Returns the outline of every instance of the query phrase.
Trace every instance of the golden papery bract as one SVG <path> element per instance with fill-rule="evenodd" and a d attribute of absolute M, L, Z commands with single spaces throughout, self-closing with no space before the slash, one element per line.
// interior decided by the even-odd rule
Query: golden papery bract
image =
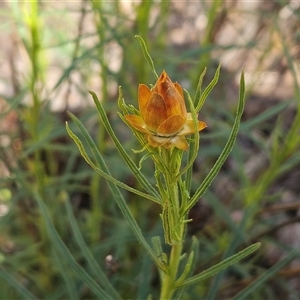
<path fill-rule="evenodd" d="M 126 115 L 125 118 L 128 123 L 134 128 L 139 131 L 145 133 L 148 143 L 153 147 L 164 147 L 168 149 L 174 146 L 183 150 L 188 150 L 188 145 L 185 136 L 201 130 L 208 126 L 202 121 L 198 121 L 198 128 L 195 128 L 194 122 L 190 113 L 187 113 L 184 98 L 182 87 L 177 83 L 173 83 L 165 71 L 163 71 L 153 88 L 149 89 L 145 84 L 140 84 L 138 90 L 138 98 L 139 108 L 141 116 L 133 115 Z"/>
<path fill-rule="evenodd" d="M 148 129 L 153 132 L 163 136 L 169 136 L 177 133 L 183 126 L 186 120 L 186 116 L 187 114 L 182 89 L 179 84 L 173 84 L 165 71 L 163 71 L 155 85 L 151 90 L 144 84 L 139 85 L 138 99 L 141 115 Z"/>

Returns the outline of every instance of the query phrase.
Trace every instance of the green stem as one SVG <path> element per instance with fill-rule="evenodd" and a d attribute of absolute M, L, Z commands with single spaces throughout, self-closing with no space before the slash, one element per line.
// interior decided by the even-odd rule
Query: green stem
<path fill-rule="evenodd" d="M 176 180 L 180 166 L 175 159 L 172 159 L 172 154 L 170 150 L 162 149 L 162 156 L 168 168 L 164 173 L 167 195 L 164 200 L 164 204 L 162 216 L 166 243 L 171 244 L 171 250 L 168 265 L 168 273 L 162 273 L 161 284 L 162 282 L 160 299 L 171 299 L 175 289 L 175 283 L 178 277 L 177 276 L 183 244 L 185 229 L 185 222 L 182 221 L 180 215 L 180 206 L 178 186 L 178 181 Z"/>
<path fill-rule="evenodd" d="M 179 264 L 182 248 L 182 242 L 178 242 L 180 243 L 174 244 L 172 245 L 170 257 L 168 265 L 169 270 L 169 274 L 163 273 L 161 292 L 160 299 L 163 300 L 167 299 L 171 299 L 173 294 L 175 290 L 174 288 L 178 270 Z"/>

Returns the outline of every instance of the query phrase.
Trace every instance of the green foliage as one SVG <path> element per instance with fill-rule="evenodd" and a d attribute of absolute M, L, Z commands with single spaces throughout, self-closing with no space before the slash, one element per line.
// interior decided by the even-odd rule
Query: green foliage
<path fill-rule="evenodd" d="M 155 237 L 164 235 L 159 216 L 161 201 L 155 186 L 154 169 L 149 157 L 138 151 L 139 144 L 118 116 L 123 99 L 137 108 L 137 87 L 139 83 L 154 84 L 156 74 L 165 69 L 173 80 L 182 84 L 192 97 L 186 96 L 187 107 L 200 111 L 199 118 L 208 124 L 208 129 L 202 133 L 200 141 L 194 136 L 190 137 L 191 148 L 184 156 L 180 191 L 191 190 L 190 204 L 185 211 L 193 221 L 189 222 L 179 269 L 181 276 L 177 282 L 176 299 L 222 299 L 299 298 L 299 291 L 291 283 L 300 276 L 292 262 L 299 258 L 299 251 L 283 232 L 288 228 L 294 237 L 299 205 L 296 200 L 286 203 L 286 196 L 297 195 L 300 136 L 299 84 L 297 48 L 299 17 L 296 7 L 284 1 L 257 4 L 257 8 L 217 1 L 186 2 L 183 6 L 177 1 L 149 1 L 133 2 L 126 7 L 119 1 L 49 2 L 45 1 L 13 2 L 0 3 L 1 62 L 0 89 L 0 299 L 147 299 L 159 297 L 159 275 L 152 265 L 163 269 L 169 247 Z M 144 39 L 155 64 L 156 72 L 147 61 L 135 35 Z M 241 106 L 235 114 L 238 99 L 238 84 L 246 94 L 246 104 L 243 117 Z M 261 83 L 271 74 L 280 74 L 272 89 Z M 235 253 L 246 255 L 257 247 L 257 241 L 262 246 L 249 257 L 237 262 Z M 252 36 L 243 26 L 242 14 L 247 25 L 260 24 Z M 71 135 L 92 167 L 83 159 L 65 127 L 66 120 Z M 225 261 L 220 274 L 212 268 Z M 246 81 L 236 82 L 243 68 Z M 122 86 L 122 94 L 118 102 L 118 86 Z M 238 139 L 233 148 L 233 138 L 228 139 L 233 134 Z M 241 120 L 239 133 L 235 117 Z M 218 39 L 225 31 L 226 41 Z M 198 26 L 205 19 L 205 26 Z"/>

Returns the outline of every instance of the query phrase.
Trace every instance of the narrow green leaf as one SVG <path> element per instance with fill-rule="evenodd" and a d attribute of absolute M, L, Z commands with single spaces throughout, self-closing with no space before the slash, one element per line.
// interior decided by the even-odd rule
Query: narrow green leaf
<path fill-rule="evenodd" d="M 35 198 L 39 205 L 39 207 L 46 225 L 47 230 L 52 243 L 57 251 L 61 254 L 61 258 L 73 269 L 78 276 L 91 290 L 99 299 L 114 299 L 110 295 L 106 293 L 104 289 L 97 284 L 94 280 L 76 261 L 60 237 L 53 225 L 49 215 L 47 209 L 40 196 L 36 193 Z"/>
<path fill-rule="evenodd" d="M 188 158 L 186 166 L 183 168 L 178 177 L 181 177 L 186 171 L 185 181 L 187 190 L 190 191 L 191 187 L 192 177 L 192 166 L 198 154 L 199 146 L 200 136 L 199 132 L 197 132 L 192 135 L 192 140 L 189 145 L 188 154 Z M 198 126 L 197 124 L 198 120 L 197 115 L 194 105 L 194 104 L 188 92 L 188 91 L 185 90 L 188 100 L 194 123 L 195 128 L 199 127 Z"/>
<path fill-rule="evenodd" d="M 154 251 L 155 252 L 157 256 L 161 256 L 163 252 L 162 246 L 161 243 L 161 238 L 158 236 L 154 236 L 156 237 L 152 237 L 151 239 Z"/>
<path fill-rule="evenodd" d="M 29 291 L 14 278 L 12 277 L 10 273 L 9 273 L 2 267 L 0 267 L 0 277 L 1 277 L 3 281 L 5 281 L 12 287 L 21 295 L 23 299 L 37 300 L 39 298 L 37 298 Z"/>
<path fill-rule="evenodd" d="M 218 67 L 212 80 L 204 90 L 201 96 L 200 97 L 199 101 L 196 106 L 196 112 L 199 112 L 201 109 L 205 101 L 209 94 L 215 86 L 217 84 L 219 77 L 220 73 L 221 63 Z M 200 77 L 201 79 L 203 72 Z M 196 99 L 195 99 L 196 101 L 198 100 Z"/>
<path fill-rule="evenodd" d="M 263 122 L 270 119 L 271 118 L 278 115 L 280 112 L 287 108 L 287 106 L 291 104 L 291 102 L 289 101 L 281 102 L 276 105 L 271 107 L 272 108 L 267 109 L 256 116 L 246 121 L 241 124 L 240 129 L 241 131 L 248 130 L 252 129 L 254 126 L 257 126 Z"/>
<path fill-rule="evenodd" d="M 231 265 L 236 263 L 240 260 L 251 254 L 253 252 L 259 248 L 260 244 L 261 243 L 256 243 L 252 245 L 239 252 L 232 256 L 228 258 L 208 269 L 204 271 L 199 274 L 192 277 L 175 286 L 177 287 L 176 288 L 184 287 L 185 286 L 194 284 L 204 280 L 216 274 L 222 270 L 223 270 Z"/>
<path fill-rule="evenodd" d="M 68 220 L 70 221 L 71 227 L 76 241 L 81 251 L 91 270 L 94 274 L 95 278 L 98 278 L 104 287 L 107 292 L 114 298 L 112 299 L 121 299 L 120 295 L 117 292 L 111 284 L 110 282 L 103 271 L 100 267 L 98 263 L 93 256 L 91 252 L 87 246 L 83 238 L 72 211 L 72 208 L 67 198 L 64 202 L 67 212 Z"/>
<path fill-rule="evenodd" d="M 82 143 L 78 137 L 72 132 L 68 125 L 68 123 L 66 123 L 66 127 L 67 131 L 70 136 L 74 141 L 78 148 L 82 156 L 85 160 L 96 172 L 102 176 L 107 180 L 120 187 L 128 191 L 150 200 L 156 203 L 160 204 L 159 200 L 150 195 L 144 193 L 131 187 L 120 181 L 119 181 L 113 177 L 109 174 L 108 174 L 94 164 L 87 154 L 85 149 Z M 70 113 L 70 115 L 73 120 L 80 128 L 80 129 L 84 129 L 82 124 L 75 116 Z M 99 152 L 99 153 L 96 154 L 101 156 L 101 155 L 97 148 L 96 148 L 95 144 L 90 144 L 90 146 L 93 152 Z M 86 130 L 82 131 L 82 132 L 85 138 L 91 141 L 91 138 Z"/>
<path fill-rule="evenodd" d="M 113 195 L 123 214 L 135 234 L 137 238 L 153 260 L 159 268 L 165 272 L 167 272 L 167 268 L 159 261 L 152 249 L 145 239 L 136 221 L 131 213 L 127 204 L 123 196 L 117 186 L 117 185 L 110 181 L 108 181 L 109 186 Z M 87 142 L 91 148 L 94 152 L 97 161 L 102 171 L 108 175 L 111 176 L 109 171 L 101 155 L 97 149 L 96 146 L 88 133 L 80 121 L 76 117 L 73 121 L 78 120 L 77 124 L 82 132 Z M 80 141 L 69 128 L 69 134 L 73 134 L 72 138 L 74 137 L 78 144 L 82 144 Z M 86 154 L 85 155 L 89 162 L 90 160 Z M 78 143 L 77 139 L 79 140 Z"/>
<path fill-rule="evenodd" d="M 233 221 L 232 216 L 229 212 L 227 207 L 221 202 L 215 194 L 208 190 L 206 193 L 206 195 L 208 202 L 213 209 L 214 209 L 214 213 L 221 218 L 222 222 L 226 222 L 231 229 L 232 231 L 239 240 L 245 242 L 243 243 L 247 243 L 246 233 L 245 235 L 240 225 Z"/>
<path fill-rule="evenodd" d="M 80 298 L 80 294 L 78 290 L 78 286 L 77 283 L 78 279 L 76 277 L 74 281 L 74 276 L 70 276 L 70 272 L 65 271 L 69 269 L 67 263 L 61 260 L 61 257 L 58 251 L 52 251 L 56 265 L 55 266 L 59 271 L 63 279 L 65 284 L 64 285 L 66 289 L 68 298 L 74 300 L 79 300 Z M 66 291 L 61 291 L 64 292 Z"/>
<path fill-rule="evenodd" d="M 194 99 L 194 105 L 196 108 L 200 100 L 202 92 L 202 86 L 203 80 L 207 70 L 207 68 L 204 68 L 204 69 L 199 78 Z"/>
<path fill-rule="evenodd" d="M 189 265 L 189 270 L 185 275 L 184 279 L 191 275 L 194 271 L 196 266 L 196 261 L 198 254 L 199 247 L 199 243 L 196 237 L 194 236 L 193 235 L 192 240 L 191 253 L 189 258 L 189 262 L 190 266 Z M 178 290 L 177 294 L 176 295 L 176 299 L 183 299 L 183 297 L 185 294 L 189 286 L 187 285 Z M 178 279 L 177 283 L 181 283 L 180 279 Z"/>
<path fill-rule="evenodd" d="M 195 204 L 198 200 L 204 193 L 218 173 L 231 151 L 234 145 L 237 136 L 242 115 L 244 107 L 245 101 L 245 88 L 244 75 L 242 72 L 240 83 L 240 90 L 239 101 L 236 115 L 233 127 L 231 133 L 227 142 L 222 152 L 213 167 L 205 178 L 200 186 L 190 200 L 182 215 L 185 215 Z"/>
<path fill-rule="evenodd" d="M 149 65 L 157 80 L 158 76 L 158 75 L 156 71 L 155 70 L 154 64 L 152 59 L 148 51 L 145 43 L 143 39 L 143 38 L 138 35 L 135 35 L 136 39 L 137 37 L 139 41 L 142 49 L 143 54 Z"/>
<path fill-rule="evenodd" d="M 119 141 L 114 132 L 106 115 L 106 113 L 98 98 L 96 94 L 92 92 L 89 92 L 92 96 L 96 106 L 101 118 L 101 120 L 107 131 L 125 162 L 131 170 L 136 178 L 144 189 L 150 194 L 156 198 L 160 200 L 160 196 L 158 193 L 145 177 L 143 174 L 135 164 L 130 157 Z"/>
<path fill-rule="evenodd" d="M 176 282 L 175 284 L 177 284 L 184 281 L 185 279 L 188 275 L 190 273 L 193 261 L 195 261 L 195 254 L 192 250 L 190 254 L 189 253 L 188 261 L 186 262 L 184 270 L 179 278 Z"/>
<path fill-rule="evenodd" d="M 272 277 L 286 265 L 290 262 L 297 256 L 299 255 L 299 251 L 300 250 L 296 249 L 291 252 L 282 260 L 273 266 L 262 275 L 256 280 L 248 286 L 235 296 L 232 300 L 237 300 L 250 299 L 251 293 L 255 292 L 256 291 L 268 280 Z"/>

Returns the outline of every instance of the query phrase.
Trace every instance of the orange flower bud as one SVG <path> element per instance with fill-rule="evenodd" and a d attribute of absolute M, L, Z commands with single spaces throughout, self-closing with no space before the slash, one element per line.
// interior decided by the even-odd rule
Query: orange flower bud
<path fill-rule="evenodd" d="M 137 130 L 146 134 L 148 142 L 151 146 L 156 147 L 163 146 L 170 149 L 173 145 L 182 150 L 188 150 L 188 145 L 184 136 L 189 135 L 206 127 L 204 122 L 199 121 L 197 130 L 194 127 L 194 123 L 190 113 L 187 113 L 184 98 L 182 87 L 177 83 L 173 83 L 165 71 L 164 70 L 151 90 L 145 84 L 140 84 L 138 90 L 138 100 L 141 116 L 133 115 L 126 115 L 125 118 L 130 125 Z"/>
<path fill-rule="evenodd" d="M 179 84 L 173 84 L 165 71 L 163 71 L 156 84 L 151 90 L 144 84 L 139 85 L 138 98 L 141 115 L 148 129 L 160 136 L 168 136 L 176 134 L 183 126 L 186 120 L 186 116 L 187 114 L 182 89 Z"/>

